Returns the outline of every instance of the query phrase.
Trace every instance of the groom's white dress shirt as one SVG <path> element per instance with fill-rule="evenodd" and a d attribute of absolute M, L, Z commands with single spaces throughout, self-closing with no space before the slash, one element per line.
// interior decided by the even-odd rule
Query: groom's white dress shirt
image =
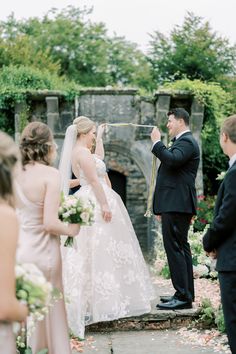
<path fill-rule="evenodd" d="M 236 153 L 232 156 L 231 157 L 229 161 L 229 167 L 230 169 L 236 160 Z"/>

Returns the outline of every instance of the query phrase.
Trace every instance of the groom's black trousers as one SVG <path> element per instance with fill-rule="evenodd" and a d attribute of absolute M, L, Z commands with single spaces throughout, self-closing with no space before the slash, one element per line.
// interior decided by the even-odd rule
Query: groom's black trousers
<path fill-rule="evenodd" d="M 171 213 L 161 213 L 162 223 L 162 230 L 164 247 L 166 252 L 169 266 L 172 283 L 176 291 L 175 295 L 179 300 L 188 301 L 194 301 L 194 289 L 193 274 L 192 257 L 189 243 L 188 242 L 188 232 L 192 214 L 171 212 Z"/>
<path fill-rule="evenodd" d="M 236 354 L 236 271 L 225 271 L 223 272 L 219 271 L 218 274 L 220 285 L 222 305 L 224 315 L 226 330 L 229 342 L 230 347 L 232 354 Z"/>

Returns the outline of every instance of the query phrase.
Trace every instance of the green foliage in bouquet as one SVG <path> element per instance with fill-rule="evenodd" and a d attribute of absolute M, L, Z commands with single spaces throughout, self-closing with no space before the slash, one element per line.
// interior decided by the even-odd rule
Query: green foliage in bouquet
<path fill-rule="evenodd" d="M 38 268 L 35 264 L 29 263 L 22 264 L 17 264 L 15 269 L 16 275 L 16 296 L 18 300 L 24 303 L 28 306 L 29 312 L 29 317 L 27 323 L 27 329 L 23 324 L 19 330 L 16 340 L 17 349 L 19 354 L 27 354 L 31 353 L 31 349 L 27 347 L 27 343 L 28 339 L 34 331 L 36 322 L 43 320 L 45 316 L 48 312 L 49 307 L 53 305 L 55 301 L 56 301 L 62 298 L 61 292 L 57 289 L 53 288 L 52 284 L 48 282 L 44 275 Z M 48 349 L 43 349 L 45 350 L 36 354 L 46 354 Z"/>

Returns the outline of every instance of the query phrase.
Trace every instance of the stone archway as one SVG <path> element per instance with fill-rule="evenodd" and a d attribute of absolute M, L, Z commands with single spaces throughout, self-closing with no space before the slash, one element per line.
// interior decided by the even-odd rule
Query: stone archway
<path fill-rule="evenodd" d="M 107 144 L 106 147 L 106 158 L 105 158 L 108 171 L 112 171 L 113 175 L 119 176 L 121 183 L 125 182 L 125 191 L 123 191 L 125 198 L 125 203 L 141 247 L 143 252 L 147 253 L 149 248 L 148 233 L 148 224 L 147 219 L 143 216 L 146 210 L 147 192 L 147 185 L 145 176 L 134 159 L 133 154 L 128 149 L 120 148 L 121 147 Z M 122 188 L 124 188 L 124 184 L 123 184 Z M 119 190 L 117 191 L 120 195 Z"/>

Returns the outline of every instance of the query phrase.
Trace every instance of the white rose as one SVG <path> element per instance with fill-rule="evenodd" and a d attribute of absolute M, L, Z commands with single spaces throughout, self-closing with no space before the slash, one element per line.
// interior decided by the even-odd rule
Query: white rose
<path fill-rule="evenodd" d="M 64 213 L 63 213 L 62 217 L 63 215 L 63 218 L 68 218 L 70 216 L 70 212 L 68 211 Z"/>
<path fill-rule="evenodd" d="M 80 216 L 83 222 L 86 223 L 89 221 L 89 213 L 85 212 L 82 212 Z"/>

